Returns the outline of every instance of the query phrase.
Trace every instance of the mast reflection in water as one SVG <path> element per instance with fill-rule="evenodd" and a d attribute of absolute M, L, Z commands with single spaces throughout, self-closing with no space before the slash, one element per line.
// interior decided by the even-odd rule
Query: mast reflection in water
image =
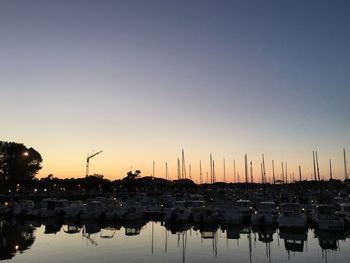
<path fill-rule="evenodd" d="M 164 226 L 159 222 L 149 222 L 142 220 L 130 221 L 126 224 L 118 223 L 106 223 L 102 225 L 90 222 L 78 224 L 52 220 L 41 222 L 32 221 L 21 222 L 0 220 L 0 260 L 6 260 L 6 262 L 51 262 L 113 262 L 117 260 L 121 262 L 212 262 L 278 262 L 290 260 L 294 262 L 305 262 L 305 260 L 316 262 L 346 262 L 350 257 L 350 236 L 349 232 L 340 233 L 322 232 L 311 230 L 298 232 L 292 231 L 281 231 L 273 227 L 263 228 L 247 226 L 217 225 L 168 225 Z"/>

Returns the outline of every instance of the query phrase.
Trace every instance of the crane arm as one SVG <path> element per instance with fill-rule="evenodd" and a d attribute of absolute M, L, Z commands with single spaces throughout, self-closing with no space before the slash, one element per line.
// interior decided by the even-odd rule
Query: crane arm
<path fill-rule="evenodd" d="M 90 161 L 88 160 L 95 156 L 103 152 L 102 150 L 100 151 L 99 151 L 87 157 L 87 161 Z"/>

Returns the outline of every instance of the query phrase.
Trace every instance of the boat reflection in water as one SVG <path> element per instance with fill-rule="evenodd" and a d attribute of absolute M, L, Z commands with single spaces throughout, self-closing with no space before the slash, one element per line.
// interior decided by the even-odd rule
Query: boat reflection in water
<path fill-rule="evenodd" d="M 339 240 L 343 240 L 346 239 L 346 234 L 342 232 L 338 232 L 322 231 L 315 231 L 315 235 L 318 239 L 320 247 L 324 250 L 337 250 L 339 247 Z"/>
<path fill-rule="evenodd" d="M 289 254 L 290 250 L 292 252 L 303 252 L 304 248 L 304 243 L 307 239 L 307 234 L 306 230 L 281 230 L 279 234 L 280 238 L 284 240 L 285 249 L 286 249 Z"/>
<path fill-rule="evenodd" d="M 346 262 L 350 255 L 349 249 L 343 249 L 350 247 L 350 239 L 346 232 L 331 232 L 311 230 L 279 230 L 274 226 L 231 225 L 207 224 L 202 223 L 194 224 L 183 223 L 179 224 L 139 220 L 134 220 L 122 223 L 112 222 L 105 222 L 101 224 L 90 221 L 78 223 L 54 220 L 50 219 L 42 221 L 0 221 L 0 260 L 8 260 L 12 263 L 18 262 L 35 263 L 39 257 L 44 262 L 78 262 L 83 261 L 87 263 L 99 261 L 103 262 L 115 260 L 133 262 L 147 261 L 160 262 L 211 262 L 215 261 L 224 262 L 273 262 L 291 260 L 295 262 L 305 262 L 305 255 L 312 261 L 339 262 Z M 284 250 L 288 253 L 280 253 Z"/>
<path fill-rule="evenodd" d="M 127 236 L 132 236 L 139 235 L 141 231 L 142 227 L 146 225 L 147 221 L 143 219 L 135 219 L 137 220 L 132 220 L 125 223 L 124 222 L 125 234 Z"/>

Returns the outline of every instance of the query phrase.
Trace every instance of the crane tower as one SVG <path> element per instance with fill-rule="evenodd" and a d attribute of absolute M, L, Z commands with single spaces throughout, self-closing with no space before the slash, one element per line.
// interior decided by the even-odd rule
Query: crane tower
<path fill-rule="evenodd" d="M 103 152 L 102 150 L 100 151 L 99 151 L 87 157 L 86 166 L 86 177 L 88 177 L 89 173 L 89 163 L 90 159 Z"/>

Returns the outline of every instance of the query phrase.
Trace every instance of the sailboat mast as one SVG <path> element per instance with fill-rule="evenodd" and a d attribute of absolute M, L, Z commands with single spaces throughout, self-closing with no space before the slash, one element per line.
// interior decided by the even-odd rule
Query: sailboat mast
<path fill-rule="evenodd" d="M 265 167 L 264 154 L 262 154 L 262 160 L 263 174 L 264 183 L 266 183 L 266 172 Z"/>
<path fill-rule="evenodd" d="M 210 178 L 212 184 L 213 182 L 213 165 L 212 154 L 210 154 Z"/>
<path fill-rule="evenodd" d="M 283 162 L 281 162 L 282 172 L 282 180 L 285 184 L 284 173 L 284 169 Z"/>
<path fill-rule="evenodd" d="M 224 179 L 223 177 L 225 184 L 226 182 L 226 172 L 225 163 L 225 159 L 223 159 L 223 175 Z"/>
<path fill-rule="evenodd" d="M 318 181 L 320 181 L 320 173 L 319 168 L 318 157 L 317 150 L 315 153 L 316 160 L 317 172 Z"/>
<path fill-rule="evenodd" d="M 302 181 L 302 175 L 301 171 L 301 167 L 299 164 L 299 181 Z"/>
<path fill-rule="evenodd" d="M 186 179 L 186 173 L 185 158 L 184 151 L 182 148 L 182 179 Z"/>
<path fill-rule="evenodd" d="M 329 159 L 329 163 L 330 173 L 330 180 L 332 180 L 332 166 L 331 159 Z"/>
<path fill-rule="evenodd" d="M 166 161 L 165 164 L 166 172 L 165 170 L 166 174 L 166 180 L 170 179 L 168 177 L 168 165 Z"/>
<path fill-rule="evenodd" d="M 202 172 L 201 159 L 200 162 L 200 184 L 204 183 L 203 182 L 202 176 Z"/>
<path fill-rule="evenodd" d="M 215 183 L 216 182 L 215 171 L 215 163 L 213 159 L 213 179 L 212 183 Z"/>
<path fill-rule="evenodd" d="M 273 176 L 272 181 L 273 179 L 273 183 L 274 185 L 276 180 L 275 179 L 275 175 L 274 164 L 274 160 L 272 160 L 272 164 Z"/>
<path fill-rule="evenodd" d="M 238 183 L 237 182 L 236 169 L 235 160 L 233 160 L 234 172 L 234 183 Z"/>
<path fill-rule="evenodd" d="M 247 154 L 245 154 L 245 183 L 248 183 L 248 169 L 247 158 Z"/>
<path fill-rule="evenodd" d="M 314 175 L 314 180 L 317 181 L 316 170 L 315 157 L 315 153 L 313 150 L 313 161 Z"/>
<path fill-rule="evenodd" d="M 251 176 L 250 180 L 251 178 L 251 183 L 253 183 L 253 170 L 252 161 L 250 161 L 250 178 Z"/>
<path fill-rule="evenodd" d="M 346 157 L 345 148 L 343 148 L 344 163 L 344 172 L 345 180 L 349 179 L 348 178 L 348 174 L 347 167 Z"/>

